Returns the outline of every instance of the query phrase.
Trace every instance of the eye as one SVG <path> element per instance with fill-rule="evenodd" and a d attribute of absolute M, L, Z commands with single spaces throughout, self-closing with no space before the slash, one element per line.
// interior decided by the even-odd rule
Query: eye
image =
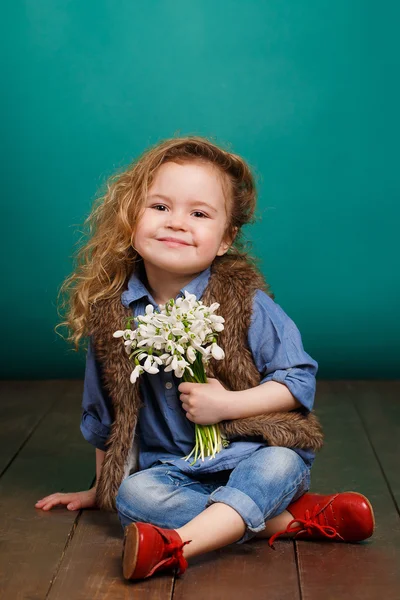
<path fill-rule="evenodd" d="M 194 214 L 200 215 L 201 218 L 208 218 L 208 216 L 200 211 L 194 211 Z M 158 205 L 153 205 L 151 208 L 158 210 L 159 207 L 167 208 L 166 206 L 161 204 L 156 204 Z M 164 212 L 163 210 L 162 212 Z"/>

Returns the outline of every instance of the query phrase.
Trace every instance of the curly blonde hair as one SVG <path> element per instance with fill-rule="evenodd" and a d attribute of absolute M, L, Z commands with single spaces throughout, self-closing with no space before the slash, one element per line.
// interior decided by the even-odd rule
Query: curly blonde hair
<path fill-rule="evenodd" d="M 60 288 L 57 298 L 59 316 L 64 319 L 55 328 L 56 334 L 59 328 L 66 327 L 68 331 L 67 341 L 73 343 L 75 350 L 79 350 L 80 340 L 88 335 L 88 319 L 91 305 L 100 299 L 112 297 L 120 293 L 127 279 L 133 271 L 141 268 L 142 259 L 132 245 L 136 225 L 144 209 L 148 190 L 153 182 L 157 169 L 165 162 L 200 162 L 213 165 L 220 175 L 228 210 L 227 224 L 224 236 L 233 241 L 227 253 L 248 260 L 255 266 L 259 260 L 250 255 L 246 247 L 250 242 L 243 242 L 242 226 L 255 221 L 256 189 L 254 177 L 247 163 L 239 156 L 221 148 L 208 138 L 197 136 L 186 136 L 164 140 L 147 149 L 122 172 L 112 175 L 106 183 L 106 192 L 95 200 L 90 214 L 84 222 L 86 242 L 74 255 L 76 266 L 74 272 L 65 279 Z"/>

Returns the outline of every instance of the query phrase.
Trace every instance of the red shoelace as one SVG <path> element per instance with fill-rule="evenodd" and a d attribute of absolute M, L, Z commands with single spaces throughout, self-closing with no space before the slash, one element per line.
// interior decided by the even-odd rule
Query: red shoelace
<path fill-rule="evenodd" d="M 183 555 L 183 551 L 182 550 L 184 546 L 192 541 L 191 539 L 180 544 L 179 542 L 172 542 L 166 545 L 167 552 L 171 552 L 171 557 L 174 557 L 178 562 L 178 568 L 179 566 L 178 574 L 183 574 L 186 569 L 188 564 L 186 560 Z"/>
<path fill-rule="evenodd" d="M 276 538 L 283 534 L 297 532 L 292 538 L 296 538 L 299 533 L 305 531 L 311 536 L 313 529 L 318 531 L 326 537 L 331 538 L 339 537 L 342 541 L 346 541 L 343 538 L 333 526 L 325 525 L 318 521 L 318 517 L 323 521 L 323 511 L 320 512 L 320 505 L 316 504 L 311 512 L 307 508 L 305 512 L 305 519 L 295 518 L 288 523 L 286 530 L 276 533 L 269 538 L 269 545 L 273 550 L 277 549 L 272 545 Z M 290 527 L 295 523 L 301 523 L 302 525 Z"/>
<path fill-rule="evenodd" d="M 151 576 L 151 575 L 163 565 L 168 566 L 175 566 L 176 562 L 178 567 L 178 574 L 180 575 L 184 573 L 188 565 L 186 560 L 183 555 L 183 551 L 182 550 L 185 545 L 190 543 L 193 540 L 189 540 L 182 543 L 178 541 L 170 541 L 168 537 L 157 527 L 155 527 L 162 537 L 165 544 L 165 549 L 168 554 L 168 557 L 164 559 L 154 566 L 152 570 L 148 573 L 147 577 Z"/>

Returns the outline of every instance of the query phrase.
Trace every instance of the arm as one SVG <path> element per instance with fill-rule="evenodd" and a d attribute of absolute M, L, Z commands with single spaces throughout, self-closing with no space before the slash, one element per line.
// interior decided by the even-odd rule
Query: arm
<path fill-rule="evenodd" d="M 303 405 L 295 398 L 287 387 L 281 383 L 274 381 L 267 381 L 254 388 L 242 391 L 232 393 L 232 402 L 230 406 L 228 419 L 236 419 L 259 415 L 265 413 L 295 410 Z"/>
<path fill-rule="evenodd" d="M 265 413 L 290 411 L 303 407 L 309 411 L 312 411 L 316 387 L 316 375 L 318 368 L 318 363 L 305 352 L 300 333 L 295 324 L 277 303 L 276 303 L 264 292 L 258 289 L 254 297 L 252 318 L 248 334 L 248 343 L 255 363 L 262 377 L 260 384 L 254 388 L 232 393 L 232 418 L 236 419 Z"/>
<path fill-rule="evenodd" d="M 105 443 L 109 435 L 112 416 L 112 409 L 111 402 L 101 385 L 100 368 L 95 359 L 92 347 L 89 339 L 84 384 L 84 389 L 82 407 L 82 418 L 80 428 L 84 438 L 96 447 L 96 481 L 93 487 L 86 491 L 67 493 L 54 493 L 39 500 L 34 506 L 39 509 L 48 510 L 60 503 L 66 505 L 68 510 L 78 510 L 84 508 L 91 508 L 96 506 L 96 486 L 99 479 L 105 455 Z"/>
<path fill-rule="evenodd" d="M 82 415 L 80 429 L 83 436 L 86 440 L 98 449 L 103 451 L 107 450 L 105 445 L 110 433 L 114 415 L 111 399 L 102 385 L 102 378 L 101 367 L 96 359 L 91 339 L 89 338 L 84 381 L 82 407 Z M 96 465 L 97 463 L 97 452 L 96 454 Z"/>
<path fill-rule="evenodd" d="M 93 346 L 90 337 L 87 352 L 84 385 L 82 405 L 82 418 L 80 427 L 84 438 L 96 448 L 96 481 L 92 489 L 96 488 L 100 475 L 105 455 L 105 443 L 110 433 L 110 429 L 113 416 L 112 403 L 101 382 L 101 368 L 95 357 Z"/>

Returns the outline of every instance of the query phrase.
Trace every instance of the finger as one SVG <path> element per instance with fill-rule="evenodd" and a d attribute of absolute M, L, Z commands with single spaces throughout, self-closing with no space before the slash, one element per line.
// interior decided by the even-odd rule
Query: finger
<path fill-rule="evenodd" d="M 35 506 L 44 510 L 48 510 L 50 508 L 59 504 L 68 504 L 74 497 L 70 494 L 64 494 L 58 493 L 60 494 L 55 494 L 48 498 L 43 502 L 37 503 Z"/>
<path fill-rule="evenodd" d="M 52 500 L 54 498 L 60 494 L 61 493 L 55 493 L 50 495 L 49 495 L 37 501 L 39 502 L 37 503 L 41 502 L 41 503 Z"/>
<path fill-rule="evenodd" d="M 47 511 L 51 509 L 51 508 L 59 503 L 53 501 L 48 503 L 47 503 L 42 506 L 41 509 L 45 511 Z"/>
<path fill-rule="evenodd" d="M 66 497 L 58 497 L 60 498 L 55 498 L 45 504 L 46 507 L 51 508 L 58 505 L 63 505 L 67 504 L 70 500 L 70 498 Z"/>
<path fill-rule="evenodd" d="M 61 499 L 63 497 L 67 496 L 66 494 L 62 493 L 55 493 L 45 497 L 37 502 L 36 504 L 41 504 L 50 502 Z"/>
<path fill-rule="evenodd" d="M 52 509 L 53 507 L 58 506 L 63 504 L 63 503 L 55 501 L 54 501 L 47 503 L 42 506 L 36 508 L 46 511 L 48 511 Z"/>
<path fill-rule="evenodd" d="M 83 504 L 81 500 L 79 499 L 80 498 L 76 499 L 67 504 L 67 509 L 70 510 L 81 510 L 79 509 L 83 508 Z"/>
<path fill-rule="evenodd" d="M 55 500 L 55 496 L 50 496 L 40 500 L 35 503 L 35 506 L 41 508 L 45 505 L 54 501 Z"/>
<path fill-rule="evenodd" d="M 51 501 L 55 499 L 59 499 L 60 498 L 68 495 L 68 494 L 60 492 L 56 492 L 41 499 L 37 502 L 44 502 Z"/>
<path fill-rule="evenodd" d="M 185 393 L 190 393 L 191 391 L 194 387 L 199 385 L 199 384 L 192 382 L 184 382 L 180 384 L 179 383 L 178 389 L 180 392 Z"/>

